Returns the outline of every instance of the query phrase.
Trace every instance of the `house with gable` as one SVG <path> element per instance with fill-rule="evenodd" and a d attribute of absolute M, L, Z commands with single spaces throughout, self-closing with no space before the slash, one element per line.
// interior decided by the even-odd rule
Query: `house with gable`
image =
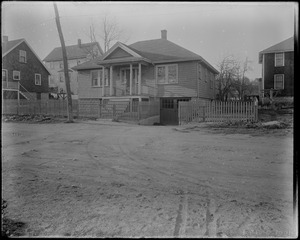
<path fill-rule="evenodd" d="M 262 87 L 263 91 L 267 91 L 272 89 L 278 91 L 277 96 L 294 96 L 294 37 L 291 37 L 266 49 L 260 52 L 259 53 L 259 63 L 262 64 Z"/>
<path fill-rule="evenodd" d="M 161 30 L 161 38 L 152 40 L 141 41 L 128 45 L 118 42 L 113 46 L 100 58 L 84 63 L 73 68 L 74 70 L 78 71 L 78 83 L 79 88 L 78 95 L 80 103 L 94 103 L 98 101 L 103 104 L 112 101 L 126 101 L 130 103 L 134 101 L 151 101 L 155 99 L 160 101 L 160 114 L 161 122 L 166 123 L 174 123 L 178 122 L 178 114 L 177 110 L 179 101 L 189 101 L 193 99 L 197 99 L 210 100 L 215 99 L 215 77 L 218 71 L 203 58 L 196 54 L 168 40 L 166 30 Z"/>
<path fill-rule="evenodd" d="M 47 100 L 49 96 L 49 91 L 48 80 L 50 73 L 46 66 L 42 62 L 38 56 L 27 42 L 26 39 L 8 40 L 8 36 L 3 36 L 2 45 L 2 99 L 14 99 L 43 100 Z"/>
<path fill-rule="evenodd" d="M 70 82 L 71 91 L 73 96 L 78 96 L 78 89 L 77 72 L 71 69 L 73 67 L 90 60 L 98 56 L 103 55 L 103 51 L 98 42 L 86 43 L 81 43 L 81 39 L 78 40 L 77 44 L 68 46 L 66 46 L 67 57 L 68 61 L 69 72 Z M 65 79 L 64 74 L 63 63 L 62 48 L 58 47 L 52 50 L 43 60 L 45 64 L 48 68 L 50 70 L 51 74 L 49 81 L 49 86 L 52 93 L 62 93 L 60 92 L 66 93 Z"/>

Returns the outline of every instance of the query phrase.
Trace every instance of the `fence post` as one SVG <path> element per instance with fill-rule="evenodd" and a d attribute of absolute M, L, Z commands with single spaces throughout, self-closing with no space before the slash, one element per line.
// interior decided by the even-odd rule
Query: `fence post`
<path fill-rule="evenodd" d="M 140 119 L 140 102 L 138 100 L 137 104 L 138 112 L 138 122 Z"/>
<path fill-rule="evenodd" d="M 181 102 L 178 102 L 179 106 L 178 104 L 178 124 L 181 125 Z"/>

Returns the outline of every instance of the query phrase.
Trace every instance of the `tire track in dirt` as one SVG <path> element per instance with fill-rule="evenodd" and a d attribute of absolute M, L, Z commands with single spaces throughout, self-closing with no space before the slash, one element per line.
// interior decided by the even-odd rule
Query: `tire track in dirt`
<path fill-rule="evenodd" d="M 186 226 L 187 222 L 188 210 L 188 198 L 186 190 L 184 193 L 183 191 L 183 196 L 181 196 L 181 201 L 180 201 L 175 224 L 174 233 L 173 232 L 174 237 L 181 237 L 185 236 Z"/>
<path fill-rule="evenodd" d="M 212 237 L 216 237 L 217 235 L 217 221 L 216 208 L 216 204 L 214 198 L 210 198 L 208 201 L 208 204 L 206 214 L 206 231 L 204 235 L 205 236 Z"/>

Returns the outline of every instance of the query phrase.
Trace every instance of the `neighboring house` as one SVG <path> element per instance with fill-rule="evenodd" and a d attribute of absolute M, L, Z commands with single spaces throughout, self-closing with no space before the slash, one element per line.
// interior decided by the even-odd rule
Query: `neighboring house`
<path fill-rule="evenodd" d="M 3 36 L 2 47 L 2 95 L 4 99 L 19 98 L 23 98 L 32 100 L 35 99 L 48 99 L 49 95 L 48 76 L 49 78 L 50 73 L 46 67 L 42 62 L 37 55 L 26 41 L 25 39 L 21 39 L 9 41 L 7 36 Z"/>
<path fill-rule="evenodd" d="M 83 44 L 79 38 L 77 45 L 66 46 L 67 57 L 69 70 L 70 84 L 72 95 L 78 95 L 78 89 L 77 72 L 72 70 L 72 67 L 76 66 L 82 63 L 90 60 L 98 56 L 104 55 L 100 45 L 96 42 Z M 57 47 L 50 52 L 43 60 L 48 68 L 50 69 L 51 75 L 49 81 L 49 85 L 52 92 L 66 92 L 66 91 L 63 62 L 62 51 L 62 47 Z"/>
<path fill-rule="evenodd" d="M 259 53 L 259 61 L 262 65 L 262 86 L 263 90 L 269 90 L 271 89 L 280 90 L 276 96 L 294 96 L 294 37 L 290 38 L 285 40 L 264 50 Z"/>
<path fill-rule="evenodd" d="M 198 98 L 211 100 L 215 98 L 215 76 L 219 72 L 200 56 L 168 40 L 167 39 L 167 30 L 162 30 L 160 39 L 141 41 L 128 45 L 118 42 L 101 58 L 90 61 L 75 67 L 73 69 L 78 71 L 79 95 L 80 102 L 87 104 L 90 102 L 100 101 L 104 102 L 121 100 L 130 102 L 133 101 L 151 101 L 155 99 L 159 99 L 161 103 L 161 119 L 164 119 L 164 115 L 168 115 L 173 114 L 175 121 L 178 116 L 177 109 L 179 101 L 187 101 Z"/>

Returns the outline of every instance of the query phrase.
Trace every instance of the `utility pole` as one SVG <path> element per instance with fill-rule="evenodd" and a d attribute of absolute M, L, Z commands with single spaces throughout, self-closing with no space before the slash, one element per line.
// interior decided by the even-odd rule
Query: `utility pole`
<path fill-rule="evenodd" d="M 68 120 L 67 122 L 71 123 L 73 122 L 73 118 L 72 101 L 70 85 L 69 72 L 65 44 L 62 31 L 60 22 L 59 17 L 58 9 L 56 4 L 54 1 L 54 7 L 56 18 L 56 23 L 59 35 L 62 48 L 63 61 L 64 67 L 64 73 L 66 82 L 67 100 L 67 104 Z"/>

